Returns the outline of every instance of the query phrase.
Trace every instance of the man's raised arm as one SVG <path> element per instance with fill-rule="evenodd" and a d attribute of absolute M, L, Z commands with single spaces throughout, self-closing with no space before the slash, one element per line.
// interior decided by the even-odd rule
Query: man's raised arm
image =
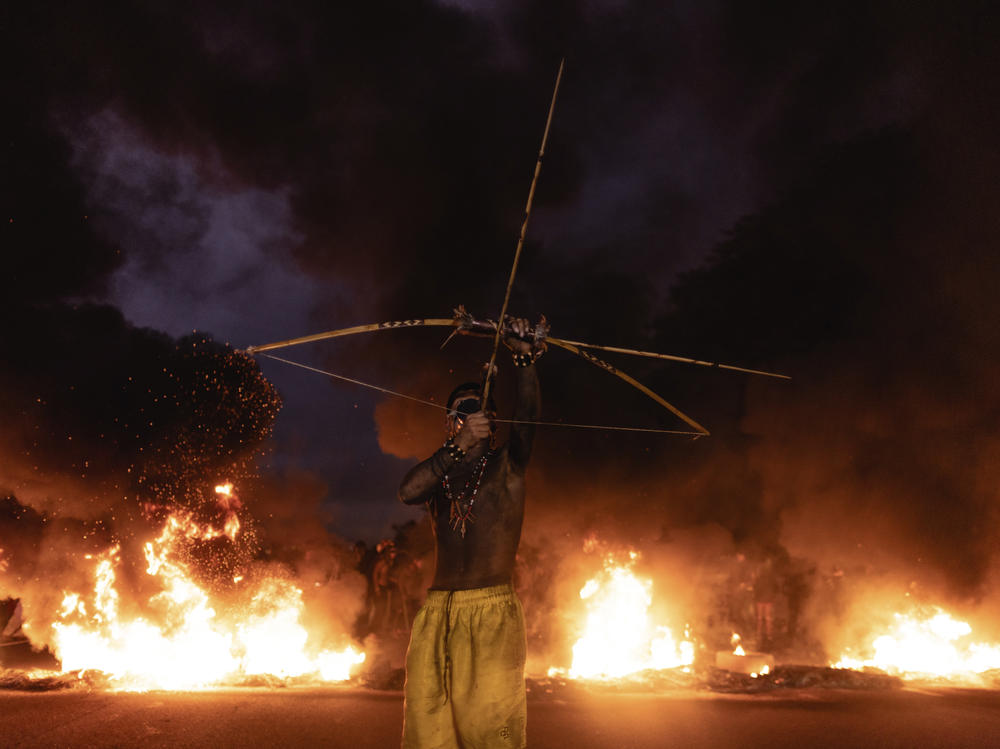
<path fill-rule="evenodd" d="M 530 340 L 530 325 L 526 319 L 516 319 L 511 322 L 511 334 L 505 338 L 505 343 L 513 352 L 516 374 L 516 398 L 513 417 L 516 422 L 533 422 L 539 420 L 541 404 L 539 381 L 535 363 L 544 347 L 538 348 L 537 343 Z M 536 425 L 528 423 L 516 423 L 512 425 L 509 447 L 510 466 L 516 471 L 523 473 L 530 457 Z M 538 325 L 548 329 L 547 321 L 542 317 Z"/>
<path fill-rule="evenodd" d="M 517 367 L 517 382 L 514 421 L 539 421 L 541 403 L 539 379 L 534 363 L 524 367 Z M 512 467 L 521 472 L 525 470 L 529 460 L 536 428 L 534 424 L 518 423 L 512 425 L 510 441 L 509 457 Z"/>

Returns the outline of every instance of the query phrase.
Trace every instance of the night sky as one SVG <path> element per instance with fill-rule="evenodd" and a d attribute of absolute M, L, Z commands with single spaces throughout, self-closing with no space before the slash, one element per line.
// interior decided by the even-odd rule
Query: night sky
<path fill-rule="evenodd" d="M 199 494 L 199 483 L 233 477 L 271 545 L 325 528 L 337 538 L 376 540 L 421 513 L 397 503 L 395 488 L 409 464 L 431 453 L 443 438 L 441 413 L 263 359 L 256 365 L 231 350 L 363 322 L 448 316 L 458 303 L 482 318 L 499 312 L 559 60 L 567 64 L 511 309 L 517 316 L 548 316 L 555 336 L 702 358 L 788 373 L 791 382 L 608 356 L 713 432 L 701 441 L 645 434 L 540 428 L 529 476 L 526 545 L 577 548 L 588 532 L 647 548 L 780 548 L 821 565 L 862 564 L 901 572 L 958 600 L 979 600 L 991 589 L 1000 519 L 1000 152 L 1000 56 L 993 3 L 829 2 L 372 2 L 27 3 L 9 10 L 4 265 L 1 277 L 0 484 L 8 548 L 21 522 L 42 517 L 69 530 L 125 521 L 142 503 Z M 475 377 L 490 351 L 486 341 L 462 339 L 439 351 L 446 330 L 387 331 L 286 350 L 294 360 L 438 401 L 456 384 Z M 672 429 L 686 426 L 619 380 L 559 350 L 540 361 L 545 419 Z M 510 365 L 501 358 L 499 400 L 509 408 Z"/>

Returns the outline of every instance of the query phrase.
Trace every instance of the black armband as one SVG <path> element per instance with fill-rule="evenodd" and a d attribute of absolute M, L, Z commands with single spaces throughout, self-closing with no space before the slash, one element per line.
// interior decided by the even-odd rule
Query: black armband
<path fill-rule="evenodd" d="M 512 354 L 514 366 L 520 368 L 529 366 L 534 363 L 534 358 L 532 354 L 525 352 L 523 353 L 516 353 Z"/>
<path fill-rule="evenodd" d="M 430 457 L 430 467 L 432 472 L 436 478 L 441 479 L 447 474 L 448 470 L 460 462 L 465 456 L 466 452 L 454 444 L 453 440 L 450 439 Z"/>

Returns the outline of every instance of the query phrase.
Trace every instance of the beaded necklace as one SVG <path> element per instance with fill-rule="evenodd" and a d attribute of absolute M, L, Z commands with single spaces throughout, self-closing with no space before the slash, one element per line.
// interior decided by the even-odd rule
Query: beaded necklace
<path fill-rule="evenodd" d="M 453 495 L 447 474 L 443 477 L 442 484 L 445 496 L 450 501 L 450 512 L 449 523 L 452 529 L 459 531 L 464 539 L 467 528 L 467 524 L 476 521 L 472 511 L 481 482 L 484 476 L 487 463 L 492 451 L 491 449 L 480 458 L 478 467 L 472 473 L 461 491 L 457 495 Z"/>

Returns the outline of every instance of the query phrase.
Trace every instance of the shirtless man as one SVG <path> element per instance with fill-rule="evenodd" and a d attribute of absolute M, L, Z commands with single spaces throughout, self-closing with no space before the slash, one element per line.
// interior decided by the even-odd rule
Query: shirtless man
<path fill-rule="evenodd" d="M 491 402 L 484 414 L 480 407 L 481 393 L 477 383 L 467 383 L 454 389 L 448 400 L 447 435 L 445 445 L 406 474 L 398 491 L 402 503 L 428 505 L 436 541 L 436 572 L 425 604 L 414 619 L 406 663 L 403 749 L 461 747 L 522 749 L 526 746 L 524 665 L 526 648 L 523 609 L 510 584 L 524 515 L 525 488 L 524 479 L 535 430 L 531 424 L 513 424 L 507 445 L 493 447 L 495 413 Z M 531 329 L 527 320 L 516 319 L 504 341 L 513 352 L 517 376 L 515 421 L 537 421 L 540 410 L 539 385 L 534 363 L 541 351 L 526 339 Z"/>

